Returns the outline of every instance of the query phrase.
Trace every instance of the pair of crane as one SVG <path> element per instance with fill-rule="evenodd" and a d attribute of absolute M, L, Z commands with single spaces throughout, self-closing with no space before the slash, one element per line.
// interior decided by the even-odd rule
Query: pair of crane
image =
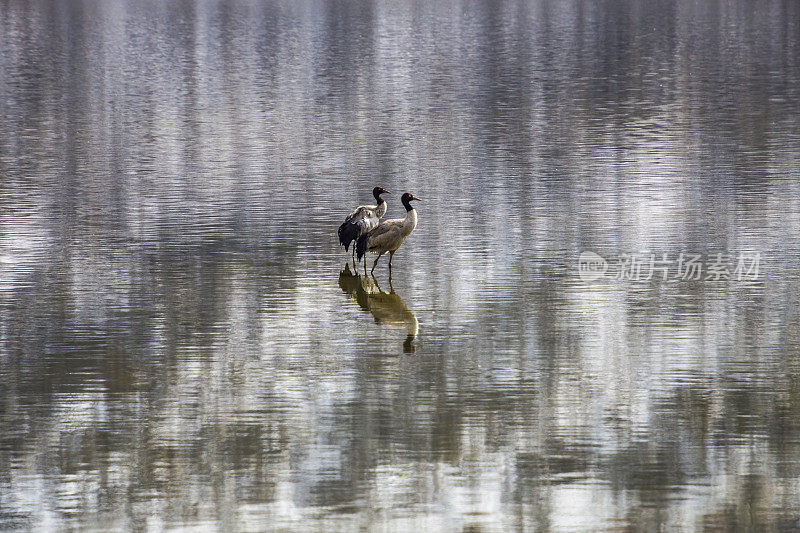
<path fill-rule="evenodd" d="M 401 219 L 380 220 L 387 212 L 387 202 L 380 196 L 390 192 L 379 186 L 373 189 L 373 195 L 378 205 L 361 205 L 348 215 L 338 230 L 339 241 L 347 250 L 354 240 L 353 251 L 354 263 L 356 255 L 359 261 L 367 251 L 378 254 L 370 272 L 372 274 L 378 261 L 383 254 L 389 252 L 389 270 L 391 275 L 392 258 L 394 254 L 417 226 L 417 213 L 410 201 L 421 200 L 407 192 L 402 195 L 401 202 L 406 210 L 406 216 Z"/>

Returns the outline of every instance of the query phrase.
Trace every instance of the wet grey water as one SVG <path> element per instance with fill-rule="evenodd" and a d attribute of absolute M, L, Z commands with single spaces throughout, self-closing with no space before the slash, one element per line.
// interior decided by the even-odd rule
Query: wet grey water
<path fill-rule="evenodd" d="M 0 529 L 419 530 L 727 530 L 796 530 L 800 524 L 800 6 L 792 0 L 609 2 L 55 2 L 0 1 Z M 336 240 L 336 226 L 378 183 L 392 191 L 389 216 L 402 217 L 399 192 L 419 195 L 419 226 L 395 257 L 391 286 L 384 262 L 374 280 L 354 274 Z M 697 253 L 707 270 L 719 252 L 731 270 L 720 280 L 679 276 L 678 259 Z M 668 260 L 670 269 L 647 277 L 625 269 L 624 254 Z M 609 271 L 597 280 L 582 279 L 578 257 L 589 250 L 608 260 Z M 742 257 L 759 259 L 757 276 L 734 271 Z"/>

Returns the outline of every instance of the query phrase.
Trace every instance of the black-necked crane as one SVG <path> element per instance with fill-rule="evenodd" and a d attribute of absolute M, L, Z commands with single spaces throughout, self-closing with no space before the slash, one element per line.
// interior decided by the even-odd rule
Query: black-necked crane
<path fill-rule="evenodd" d="M 363 205 L 358 207 L 346 217 L 338 230 L 339 243 L 344 246 L 347 252 L 351 243 L 377 226 L 379 222 L 380 218 L 384 216 L 387 210 L 387 203 L 381 197 L 382 194 L 390 194 L 383 188 L 379 186 L 374 188 L 372 192 L 375 199 L 378 205 Z M 355 250 L 356 246 L 354 244 L 353 249 L 354 262 L 355 260 Z"/>
<path fill-rule="evenodd" d="M 392 219 L 383 221 L 367 233 L 358 238 L 356 249 L 356 253 L 359 260 L 364 256 L 367 251 L 378 254 L 370 272 L 372 273 L 380 257 L 385 253 L 390 253 L 389 270 L 391 275 L 392 258 L 394 254 L 404 241 L 413 231 L 417 225 L 417 214 L 410 202 L 419 199 L 407 192 L 402 195 L 401 201 L 406 210 L 406 216 L 402 219 Z"/>

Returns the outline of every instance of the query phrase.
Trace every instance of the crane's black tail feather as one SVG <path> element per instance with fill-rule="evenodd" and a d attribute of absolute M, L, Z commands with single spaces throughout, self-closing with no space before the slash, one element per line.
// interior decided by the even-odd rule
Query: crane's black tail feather
<path fill-rule="evenodd" d="M 360 236 L 357 241 L 356 246 L 356 252 L 357 260 L 360 261 L 365 254 L 367 250 L 369 236 L 369 232 L 365 234 Z"/>
<path fill-rule="evenodd" d="M 346 251 L 349 251 L 349 246 L 351 242 L 358 238 L 359 233 L 359 229 L 357 225 L 349 222 L 345 222 L 339 227 L 338 232 L 339 240 L 340 244 L 344 246 Z"/>

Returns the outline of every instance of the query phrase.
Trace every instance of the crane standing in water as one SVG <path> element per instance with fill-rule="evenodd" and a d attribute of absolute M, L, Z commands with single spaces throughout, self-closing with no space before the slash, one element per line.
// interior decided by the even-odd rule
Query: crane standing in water
<path fill-rule="evenodd" d="M 383 221 L 373 229 L 359 237 L 356 246 L 356 254 L 359 261 L 367 251 L 378 254 L 370 272 L 372 274 L 379 259 L 384 253 L 390 253 L 389 270 L 391 275 L 392 258 L 394 254 L 408 236 L 413 232 L 417 225 L 417 213 L 409 202 L 420 199 L 415 197 L 410 193 L 406 192 L 401 196 L 401 201 L 406 210 L 406 216 L 402 219 L 392 219 Z"/>
<path fill-rule="evenodd" d="M 351 243 L 378 225 L 380 218 L 384 216 L 387 210 L 387 203 L 381 198 L 380 194 L 391 194 L 383 188 L 378 186 L 373 189 L 373 195 L 378 205 L 363 205 L 358 207 L 346 217 L 345 221 L 340 226 L 338 230 L 338 235 L 340 243 L 347 251 Z M 353 255 L 355 263 L 355 247 L 353 244 Z"/>

